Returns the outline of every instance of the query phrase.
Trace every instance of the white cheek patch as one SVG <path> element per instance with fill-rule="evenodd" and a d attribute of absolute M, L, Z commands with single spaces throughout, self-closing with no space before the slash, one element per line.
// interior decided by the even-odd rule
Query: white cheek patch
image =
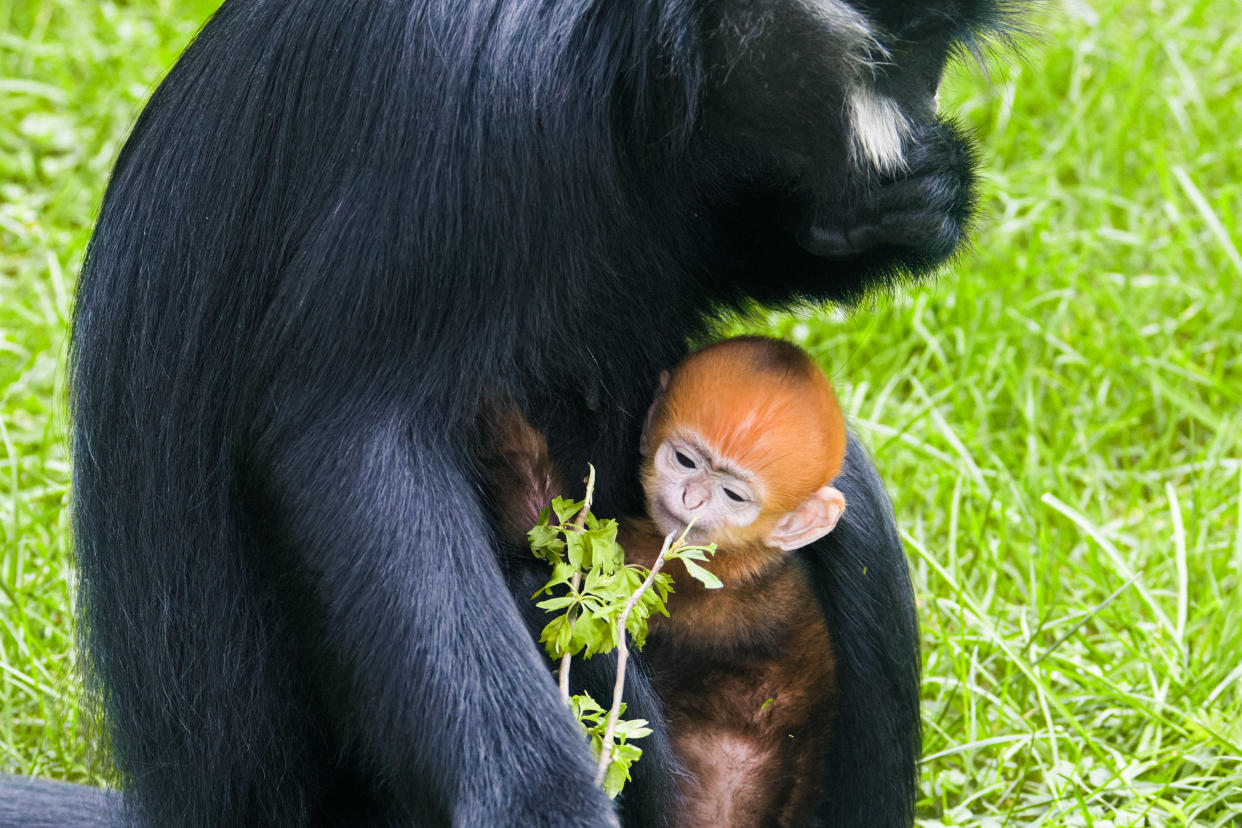
<path fill-rule="evenodd" d="M 852 143 L 852 150 L 856 164 L 865 160 L 883 172 L 892 173 L 903 171 L 906 167 L 904 144 L 911 134 L 910 124 L 895 101 L 866 87 L 856 86 L 848 94 L 847 103 Z"/>
<path fill-rule="evenodd" d="M 864 14 L 842 0 L 802 0 L 805 7 L 826 24 L 827 31 L 837 43 L 847 75 L 845 111 L 849 122 L 852 160 L 857 167 L 869 165 L 885 173 L 898 173 L 906 169 L 904 143 L 911 135 L 910 124 L 897 103 L 892 99 L 875 91 L 871 84 L 877 61 L 882 63 L 888 55 Z"/>

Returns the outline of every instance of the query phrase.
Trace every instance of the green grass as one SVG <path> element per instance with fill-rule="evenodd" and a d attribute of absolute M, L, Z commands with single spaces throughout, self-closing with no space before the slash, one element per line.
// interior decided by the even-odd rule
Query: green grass
<path fill-rule="evenodd" d="M 848 317 L 824 313 L 770 319 L 766 327 L 800 341 L 831 367 L 846 403 L 888 483 L 910 555 L 923 625 L 925 752 L 922 825 L 1176 826 L 1242 824 L 1242 304 L 1242 32 L 1232 3 L 1163 4 L 1101 0 L 1052 8 L 1022 61 L 960 66 L 948 79 L 943 105 L 978 133 L 988 174 L 975 247 L 933 284 L 869 303 Z M 0 0 L 0 770 L 78 780 L 107 778 L 107 764 L 91 758 L 72 665 L 71 583 L 64 512 L 67 488 L 63 364 L 71 287 L 110 164 L 142 101 L 212 4 L 208 2 L 87 3 L 68 0 Z"/>

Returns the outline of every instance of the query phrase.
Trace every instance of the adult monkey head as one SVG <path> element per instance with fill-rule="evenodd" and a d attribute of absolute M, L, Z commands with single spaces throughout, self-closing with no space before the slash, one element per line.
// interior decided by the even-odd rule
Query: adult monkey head
<path fill-rule="evenodd" d="M 925 3 L 798 0 L 784 3 L 716 3 L 704 34 L 708 84 L 702 112 L 703 135 L 715 177 L 730 169 L 733 178 L 719 182 L 727 194 L 719 214 L 734 254 L 747 270 L 757 266 L 781 275 L 770 295 L 752 283 L 745 286 L 759 301 L 785 299 L 791 278 L 807 295 L 851 300 L 876 281 L 924 273 L 950 255 L 964 238 L 974 203 L 974 156 L 967 138 L 938 112 L 938 93 L 943 69 L 952 54 L 978 50 L 981 36 L 1007 37 L 1016 23 L 1005 11 L 1013 4 L 982 2 Z"/>

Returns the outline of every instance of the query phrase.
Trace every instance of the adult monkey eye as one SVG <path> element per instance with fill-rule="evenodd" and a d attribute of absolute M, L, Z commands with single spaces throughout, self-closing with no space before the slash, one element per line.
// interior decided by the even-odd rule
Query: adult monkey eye
<path fill-rule="evenodd" d="M 697 467 L 691 458 L 679 451 L 674 450 L 677 461 L 684 467 L 690 469 L 694 469 Z"/>
<path fill-rule="evenodd" d="M 739 493 L 724 487 L 723 491 L 730 499 L 736 502 L 745 502 L 746 498 Z"/>

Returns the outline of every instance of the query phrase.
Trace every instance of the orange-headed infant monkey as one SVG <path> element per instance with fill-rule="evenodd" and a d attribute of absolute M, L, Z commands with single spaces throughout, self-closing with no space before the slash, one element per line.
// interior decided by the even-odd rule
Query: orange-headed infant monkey
<path fill-rule="evenodd" d="M 802 349 L 778 340 L 746 336 L 720 342 L 695 353 L 660 378 L 660 389 L 650 408 L 640 444 L 649 517 L 622 521 L 619 539 L 630 562 L 651 566 L 667 533 L 680 533 L 693 518 L 690 541 L 719 545 L 709 567 L 725 586 L 708 591 L 672 563 L 678 591 L 669 598 L 670 617 L 653 617 L 645 651 L 667 715 L 673 747 L 685 770 L 674 825 L 719 828 L 808 825 L 817 800 L 834 707 L 833 657 L 829 633 L 801 562 L 789 553 L 829 533 L 845 510 L 844 497 L 830 484 L 841 468 L 846 442 L 844 420 L 829 381 Z M 508 532 L 523 537 L 538 511 L 562 488 L 543 441 L 510 404 L 493 424 L 500 448 L 493 481 L 499 484 Z"/>
<path fill-rule="evenodd" d="M 680 530 L 694 517 L 691 540 L 719 545 L 709 568 L 725 583 L 721 590 L 707 590 L 689 577 L 677 577 L 677 591 L 669 600 L 670 618 L 656 618 L 646 651 L 668 714 L 673 747 L 690 776 L 683 783 L 679 826 L 800 826 L 808 824 L 817 798 L 833 708 L 833 664 L 829 633 L 800 561 L 789 553 L 829 533 L 845 509 L 844 497 L 830 483 L 841 469 L 846 443 L 844 419 L 829 381 L 802 349 L 778 340 L 748 337 L 723 341 L 691 355 L 669 376 L 661 376 L 661 389 L 650 411 L 641 443 L 644 488 L 653 527 L 630 524 L 620 538 L 631 559 L 653 558 L 663 535 Z"/>

